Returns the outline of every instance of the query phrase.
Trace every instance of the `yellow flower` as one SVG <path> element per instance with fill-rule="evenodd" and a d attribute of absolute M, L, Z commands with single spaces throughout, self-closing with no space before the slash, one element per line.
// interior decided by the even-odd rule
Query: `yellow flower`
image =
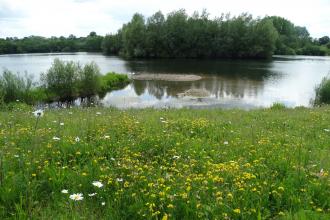
<path fill-rule="evenodd" d="M 318 212 L 322 212 L 324 210 L 320 208 L 317 208 L 316 211 Z"/>
<path fill-rule="evenodd" d="M 174 208 L 173 204 L 169 204 L 168 203 L 167 208 Z"/>
<path fill-rule="evenodd" d="M 36 174 L 34 173 L 33 172 L 32 177 L 36 177 Z"/>
<path fill-rule="evenodd" d="M 168 220 L 168 214 L 167 216 L 166 212 L 162 218 L 162 220 Z"/>
<path fill-rule="evenodd" d="M 239 208 L 233 210 L 234 212 L 235 213 L 240 214 L 241 212 Z"/>
<path fill-rule="evenodd" d="M 181 196 L 183 199 L 187 199 L 188 197 L 187 193 L 182 193 Z"/>
<path fill-rule="evenodd" d="M 233 199 L 233 195 L 230 193 L 228 193 L 227 196 L 228 199 Z"/>

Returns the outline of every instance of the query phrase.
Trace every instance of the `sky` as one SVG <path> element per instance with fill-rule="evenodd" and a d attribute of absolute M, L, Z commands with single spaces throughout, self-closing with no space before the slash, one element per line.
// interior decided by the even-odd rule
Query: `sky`
<path fill-rule="evenodd" d="M 238 15 L 247 11 L 255 17 L 261 17 L 275 15 L 283 17 L 292 21 L 295 25 L 307 27 L 312 37 L 317 38 L 327 35 L 330 36 L 330 0 L 224 0 L 204 0 L 200 1 L 188 0 L 79 0 L 0 0 L 0 38 L 9 37 L 22 37 L 34 35 L 49 37 L 52 36 L 68 36 L 73 33 L 76 36 L 85 36 L 94 31 L 101 36 L 110 33 L 115 33 L 123 24 L 128 22 L 134 13 L 138 12 L 148 17 L 160 10 L 165 14 L 178 9 L 185 9 L 190 16 L 195 10 L 201 12 L 205 8 L 209 13 L 211 18 L 218 17 L 223 13 L 229 13 L 232 15 Z"/>

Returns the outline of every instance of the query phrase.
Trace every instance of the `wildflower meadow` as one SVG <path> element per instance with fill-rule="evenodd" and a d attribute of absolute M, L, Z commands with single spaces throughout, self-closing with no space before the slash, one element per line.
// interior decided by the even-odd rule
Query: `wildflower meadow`
<path fill-rule="evenodd" d="M 0 219 L 157 219 L 161 220 L 174 219 L 330 219 L 330 181 L 329 177 L 330 161 L 330 107 L 313 108 L 241 110 L 157 110 L 153 109 L 133 110 L 119 110 L 108 108 L 33 109 L 24 105 L 17 105 L 11 110 L 1 110 L 0 118 Z"/>

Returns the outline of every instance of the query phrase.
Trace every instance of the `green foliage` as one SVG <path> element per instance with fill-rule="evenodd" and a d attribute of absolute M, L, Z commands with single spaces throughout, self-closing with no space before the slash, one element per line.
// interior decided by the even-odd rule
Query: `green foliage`
<path fill-rule="evenodd" d="M 101 47 L 106 54 L 118 54 L 127 57 L 151 57 L 192 58 L 268 58 L 274 54 L 294 55 L 298 54 L 305 55 L 317 55 L 322 56 L 327 54 L 327 51 L 318 45 L 317 41 L 313 42 L 306 27 L 295 26 L 292 22 L 284 18 L 275 16 L 258 19 L 253 19 L 251 15 L 245 13 L 236 17 L 224 16 L 211 20 L 205 10 L 200 15 L 197 11 L 191 16 L 187 15 L 185 10 L 181 9 L 182 10 L 174 11 L 165 16 L 159 11 L 145 20 L 143 16 L 139 14 L 135 14 L 130 22 L 124 25 L 117 34 L 106 36 Z M 320 41 L 325 44 L 327 37 L 322 37 Z"/>
<path fill-rule="evenodd" d="M 141 14 L 135 14 L 132 19 L 129 23 L 123 26 L 122 33 L 123 45 L 123 49 L 122 53 L 127 57 L 146 57 L 145 44 L 146 30 L 144 18 Z"/>
<path fill-rule="evenodd" d="M 53 95 L 49 92 L 47 92 L 45 88 L 41 87 L 34 87 L 26 93 L 26 97 L 25 103 L 29 104 L 44 103 L 48 103 L 55 99 Z"/>
<path fill-rule="evenodd" d="M 98 94 L 103 96 L 109 91 L 121 88 L 127 85 L 129 82 L 128 76 L 114 73 L 109 73 L 104 76 L 101 75 L 99 68 L 96 63 L 92 62 L 82 66 L 78 63 L 71 61 L 66 62 L 55 58 L 49 70 L 41 75 L 41 85 L 37 86 L 32 82 L 32 77 L 26 74 L 22 78 L 19 74 L 15 74 L 5 69 L 0 77 L 0 105 L 7 104 L 13 102 L 23 102 L 27 104 L 46 103 L 57 101 L 66 102 L 71 102 L 78 97 L 85 98 L 90 98 Z"/>
<path fill-rule="evenodd" d="M 325 77 L 321 82 L 315 89 L 315 96 L 314 105 L 329 104 L 330 104 L 330 79 L 329 77 Z"/>
<path fill-rule="evenodd" d="M 30 102 L 30 98 L 29 98 L 28 94 L 31 90 L 33 86 L 32 79 L 32 77 L 26 74 L 23 77 L 18 74 L 15 74 L 8 70 L 4 70 L 1 76 L 0 77 L 0 103 L 2 102 L 6 103 L 20 101 Z"/>
<path fill-rule="evenodd" d="M 97 32 L 92 32 L 86 37 L 85 42 L 85 50 L 88 52 L 97 52 L 101 51 L 101 46 L 103 38 L 102 36 L 99 36 L 95 33 Z"/>
<path fill-rule="evenodd" d="M 295 53 L 295 49 L 299 47 L 299 44 L 304 44 L 302 43 L 309 39 L 309 35 L 308 31 L 304 28 L 299 27 L 295 27 L 293 23 L 286 19 L 281 17 L 275 16 L 271 16 L 273 17 L 268 17 L 267 19 L 271 20 L 274 26 L 278 33 L 279 37 L 276 42 L 276 47 L 275 54 L 290 55 L 294 55 Z"/>
<path fill-rule="evenodd" d="M 304 47 L 297 50 L 296 53 L 299 55 L 303 55 L 320 56 L 325 56 L 327 52 L 326 49 L 323 48 L 319 46 L 315 45 L 307 44 L 309 45 L 304 46 Z"/>
<path fill-rule="evenodd" d="M 56 58 L 53 62 L 51 67 L 47 72 L 42 74 L 41 79 L 44 86 L 50 94 L 55 94 L 56 96 L 54 101 L 72 101 L 78 96 L 79 92 L 79 86 L 78 82 L 81 70 L 81 68 L 79 64 L 72 61 L 68 62 L 62 61 Z"/>
<path fill-rule="evenodd" d="M 273 103 L 271 107 L 270 108 L 270 109 L 275 110 L 281 110 L 286 109 L 286 106 L 282 103 L 277 102 Z"/>
<path fill-rule="evenodd" d="M 114 73 L 115 72 L 110 72 L 103 76 L 101 76 L 100 83 L 100 89 L 98 92 L 101 97 L 105 95 L 107 91 L 108 92 L 114 90 L 123 88 L 124 87 L 128 84 L 130 80 L 129 80 L 127 75 Z"/>
<path fill-rule="evenodd" d="M 101 76 L 99 68 L 95 62 L 91 62 L 91 63 L 85 65 L 79 72 L 79 83 L 78 88 L 79 92 L 79 96 L 84 98 L 85 97 L 90 97 L 96 94 L 97 94 L 100 89 L 101 84 L 100 77 Z"/>
<path fill-rule="evenodd" d="M 0 54 L 25 53 L 34 53 L 57 52 L 74 52 L 78 51 L 97 52 L 101 52 L 101 45 L 103 38 L 102 36 L 98 36 L 95 32 L 91 32 L 91 34 L 86 37 L 77 37 L 73 35 L 68 36 L 67 38 L 62 36 L 60 37 L 52 37 L 48 38 L 37 36 L 24 37 L 23 39 L 13 38 L 0 39 Z"/>
<path fill-rule="evenodd" d="M 122 36 L 121 34 L 117 34 L 115 35 L 106 35 L 103 40 L 101 45 L 102 51 L 105 54 L 119 54 L 119 52 L 122 47 Z"/>
<path fill-rule="evenodd" d="M 275 16 L 253 19 L 251 15 L 244 13 L 238 16 L 223 15 L 214 19 L 210 19 L 206 9 L 200 14 L 196 12 L 189 16 L 183 8 L 165 15 L 160 11 L 147 18 L 140 14 L 134 14 L 130 22 L 123 25 L 116 34 L 109 34 L 104 37 L 92 32 L 87 36 L 78 38 L 73 35 L 67 37 L 54 37 L 48 38 L 37 36 L 26 37 L 21 39 L 15 38 L 0 39 L 0 54 L 13 53 L 58 52 L 74 52 L 78 51 L 99 52 L 106 54 L 121 55 L 130 58 L 141 58 L 145 57 L 158 58 L 269 58 L 272 54 L 293 55 L 325 55 L 330 53 L 325 47 L 330 45 L 329 37 L 325 36 L 318 39 L 312 39 L 306 27 L 296 26 L 290 21 L 282 17 Z"/>
<path fill-rule="evenodd" d="M 329 43 L 330 43 L 330 38 L 328 36 L 324 36 L 320 38 L 319 37 L 319 41 L 318 39 L 320 45 L 325 45 Z"/>
<path fill-rule="evenodd" d="M 98 94 L 103 95 L 107 92 L 115 89 L 120 88 L 125 85 L 129 82 L 127 75 L 122 75 L 114 73 L 109 73 L 104 76 L 101 75 L 99 68 L 95 62 L 88 63 L 82 67 L 79 63 L 74 63 L 73 61 L 67 62 L 55 59 L 50 69 L 44 74 L 42 74 L 42 91 L 46 92 L 47 96 L 46 100 L 55 101 L 72 101 L 78 97 L 85 98 L 85 97 L 90 98 L 93 96 Z"/>
<path fill-rule="evenodd" d="M 169 13 L 166 17 L 160 11 L 148 18 L 146 23 L 143 16 L 139 14 L 135 14 L 130 22 L 124 25 L 118 33 L 118 39 L 122 39 L 122 46 L 119 50 L 115 41 L 111 46 L 110 40 L 115 36 L 108 36 L 106 41 L 103 46 L 105 52 L 115 51 L 127 57 L 160 57 L 183 58 L 215 57 L 240 58 L 267 58 L 271 56 L 275 48 L 274 44 L 278 36 L 275 29 L 270 21 L 263 19 L 253 19 L 251 15 L 243 14 L 237 17 L 233 17 L 227 16 L 212 20 L 208 18 L 208 13 L 204 10 L 201 15 L 196 12 L 191 16 L 187 15 L 184 9 Z"/>

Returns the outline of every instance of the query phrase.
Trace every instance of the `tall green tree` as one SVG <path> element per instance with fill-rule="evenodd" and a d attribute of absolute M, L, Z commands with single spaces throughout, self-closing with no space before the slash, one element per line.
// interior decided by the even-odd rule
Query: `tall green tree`
<path fill-rule="evenodd" d="M 123 44 L 123 53 L 128 57 L 145 57 L 146 55 L 146 47 L 145 49 L 146 41 L 146 29 L 144 17 L 140 14 L 136 13 L 133 17 L 131 21 L 127 24 L 123 26 L 122 30 Z"/>
<path fill-rule="evenodd" d="M 87 52 L 96 52 L 101 51 L 101 46 L 103 38 L 103 37 L 96 34 L 96 32 L 89 32 L 91 33 L 87 36 L 86 41 L 85 48 Z"/>

